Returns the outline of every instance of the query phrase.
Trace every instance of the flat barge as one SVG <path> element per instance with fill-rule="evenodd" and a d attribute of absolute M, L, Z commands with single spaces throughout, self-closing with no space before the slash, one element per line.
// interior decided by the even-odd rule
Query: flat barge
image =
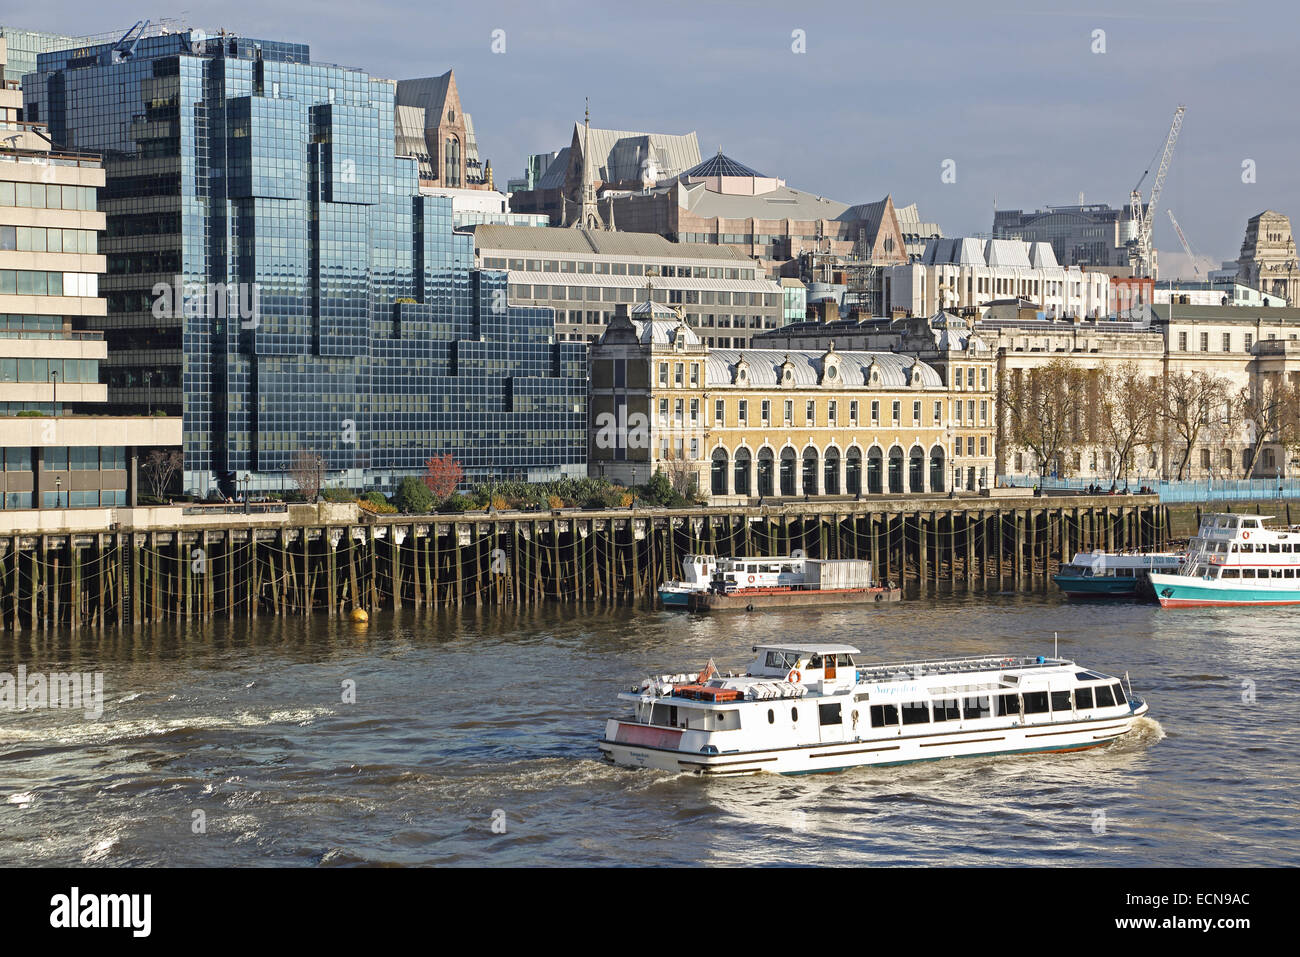
<path fill-rule="evenodd" d="M 895 587 L 878 587 L 864 588 L 824 589 L 793 588 L 789 589 L 742 589 L 723 594 L 711 591 L 692 593 L 688 599 L 688 610 L 699 612 L 734 610 L 753 611 L 759 608 L 833 604 L 899 602 L 902 598 L 902 589 Z"/>

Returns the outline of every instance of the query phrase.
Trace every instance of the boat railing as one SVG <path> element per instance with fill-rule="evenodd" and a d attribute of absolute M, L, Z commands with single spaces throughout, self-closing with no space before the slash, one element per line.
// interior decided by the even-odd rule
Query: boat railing
<path fill-rule="evenodd" d="M 877 663 L 856 666 L 859 680 L 900 677 L 922 677 L 931 675 L 998 670 L 1052 667 L 1071 663 L 1064 659 L 1049 658 L 1042 656 L 998 656 L 982 655 L 917 662 Z"/>

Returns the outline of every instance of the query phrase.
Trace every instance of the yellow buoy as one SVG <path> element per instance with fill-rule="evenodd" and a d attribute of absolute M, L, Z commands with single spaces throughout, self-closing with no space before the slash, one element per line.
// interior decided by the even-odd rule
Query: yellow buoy
<path fill-rule="evenodd" d="M 364 623 L 368 622 L 368 614 L 364 609 L 358 608 L 354 608 L 350 614 L 350 621 L 357 623 Z"/>

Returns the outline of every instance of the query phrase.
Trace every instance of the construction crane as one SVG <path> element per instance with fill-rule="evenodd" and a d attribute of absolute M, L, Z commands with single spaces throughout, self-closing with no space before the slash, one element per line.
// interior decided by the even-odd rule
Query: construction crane
<path fill-rule="evenodd" d="M 1152 239 L 1153 217 L 1181 128 L 1185 107 L 1180 104 L 1177 108 L 1167 136 L 1151 194 L 1144 211 L 1140 188 L 1149 172 L 1149 168 L 1144 172 L 1131 193 L 1130 206 L 1130 221 L 1134 233 L 1129 252 L 1130 263 L 1135 277 L 1149 277 L 1154 271 Z"/>
<path fill-rule="evenodd" d="M 1195 276 L 1199 279 L 1201 275 L 1192 249 L 1172 211 L 1173 210 L 1166 210 L 1172 225 L 1181 244 L 1191 263 Z"/>

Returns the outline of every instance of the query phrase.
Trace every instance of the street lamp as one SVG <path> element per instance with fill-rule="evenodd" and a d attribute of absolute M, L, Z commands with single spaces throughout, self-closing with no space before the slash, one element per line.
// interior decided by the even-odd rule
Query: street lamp
<path fill-rule="evenodd" d="M 244 490 L 243 494 L 244 504 L 244 511 L 246 515 L 250 512 L 249 499 L 249 491 L 251 484 L 251 475 L 247 473 L 240 482 L 243 486 Z"/>
<path fill-rule="evenodd" d="M 61 476 L 55 475 L 56 493 L 56 509 L 61 507 Z"/>
<path fill-rule="evenodd" d="M 57 393 L 58 371 L 51 370 L 50 374 L 52 385 L 52 415 L 57 416 L 58 412 L 57 407 Z"/>

